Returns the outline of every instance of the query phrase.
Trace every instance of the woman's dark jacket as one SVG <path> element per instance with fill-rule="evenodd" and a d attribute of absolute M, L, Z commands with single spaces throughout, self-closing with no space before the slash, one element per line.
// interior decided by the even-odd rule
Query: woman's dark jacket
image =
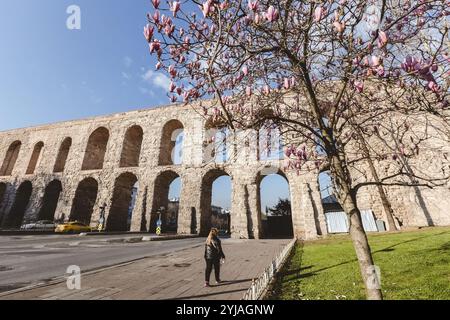
<path fill-rule="evenodd" d="M 205 244 L 205 251 L 204 258 L 208 260 L 220 260 L 221 258 L 225 259 L 225 256 L 222 249 L 221 242 L 219 238 L 213 238 L 210 244 Z"/>

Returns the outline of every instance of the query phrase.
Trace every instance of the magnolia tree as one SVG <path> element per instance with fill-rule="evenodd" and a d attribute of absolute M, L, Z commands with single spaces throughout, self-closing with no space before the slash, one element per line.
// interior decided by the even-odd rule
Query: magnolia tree
<path fill-rule="evenodd" d="M 168 90 L 170 100 L 188 103 L 209 100 L 203 106 L 204 116 L 217 127 L 228 127 L 230 131 L 276 126 L 285 140 L 285 154 L 289 161 L 289 167 L 295 170 L 330 170 L 338 201 L 349 217 L 351 235 L 365 285 L 368 299 L 382 299 L 380 285 L 373 285 L 375 268 L 356 199 L 357 191 L 363 186 L 379 186 L 380 193 L 384 193 L 383 185 L 429 185 L 432 181 L 414 173 L 408 164 L 409 159 L 418 155 L 418 144 L 427 139 L 426 133 L 411 129 L 416 120 L 432 116 L 445 122 L 449 103 L 448 85 L 449 81 L 448 22 L 450 4 L 449 0 L 393 0 L 377 1 L 357 0 L 351 1 L 249 0 L 166 1 L 152 0 L 152 11 L 147 15 L 148 23 L 144 30 L 144 35 L 149 44 L 150 53 L 157 58 L 156 69 L 167 73 L 171 80 Z M 371 173 L 357 179 L 351 175 L 359 171 L 362 165 L 371 167 Z M 377 172 L 375 164 L 384 163 L 390 168 L 385 172 Z"/>

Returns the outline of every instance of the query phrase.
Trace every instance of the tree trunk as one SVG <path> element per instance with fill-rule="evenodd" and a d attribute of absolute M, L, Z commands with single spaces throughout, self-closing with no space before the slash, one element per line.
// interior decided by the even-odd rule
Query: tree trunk
<path fill-rule="evenodd" d="M 346 201 L 343 206 L 344 210 L 350 218 L 350 234 L 356 254 L 359 264 L 360 270 L 366 289 L 367 300 L 382 300 L 381 284 L 376 273 L 376 268 L 374 264 L 371 251 L 366 234 L 363 227 L 361 216 L 359 209 L 354 205 L 354 201 Z"/>
<path fill-rule="evenodd" d="M 332 160 L 332 173 L 334 176 L 338 189 L 338 196 L 340 204 L 348 216 L 350 223 L 350 234 L 358 261 L 362 277 L 366 290 L 367 299 L 372 300 L 382 300 L 381 284 L 377 275 L 371 251 L 366 234 L 363 227 L 360 211 L 357 206 L 356 199 L 352 193 L 350 183 L 351 180 L 348 173 L 344 168 L 340 158 L 336 155 Z"/>

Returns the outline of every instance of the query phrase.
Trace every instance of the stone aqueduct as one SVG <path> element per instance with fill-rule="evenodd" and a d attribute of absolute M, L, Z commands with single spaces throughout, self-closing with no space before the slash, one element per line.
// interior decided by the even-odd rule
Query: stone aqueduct
<path fill-rule="evenodd" d="M 271 161 L 260 161 L 255 140 L 246 138 L 245 146 L 234 160 L 227 163 L 206 163 L 204 159 L 206 135 L 205 122 L 198 107 L 174 105 L 36 127 L 0 132 L 0 198 L 0 221 L 3 228 L 18 228 L 22 223 L 43 219 L 70 220 L 83 220 L 95 225 L 99 218 L 101 204 L 106 204 L 107 230 L 122 231 L 126 228 L 132 188 L 137 182 L 138 191 L 131 221 L 131 231 L 150 231 L 154 225 L 157 209 L 167 205 L 169 185 L 177 176 L 181 178 L 181 190 L 178 223 L 178 234 L 205 234 L 210 226 L 212 184 L 215 179 L 224 175 L 230 176 L 232 185 L 231 229 L 233 237 L 248 238 L 261 238 L 260 183 L 266 168 L 272 165 Z M 299 175 L 295 172 L 279 170 L 288 181 L 291 199 L 294 234 L 303 239 L 310 239 L 327 232 L 326 224 L 316 172 Z M 392 190 L 393 208 L 401 214 L 406 225 L 416 226 L 429 224 L 410 195 Z M 172 137 L 173 132 L 180 129 L 184 131 L 182 165 L 172 164 L 171 154 L 174 144 Z M 373 193 L 365 198 L 364 207 L 372 209 L 377 217 L 385 220 L 383 210 L 377 196 Z M 445 218 L 440 220 L 441 208 L 435 203 L 429 213 L 436 216 L 441 224 L 450 224 Z"/>

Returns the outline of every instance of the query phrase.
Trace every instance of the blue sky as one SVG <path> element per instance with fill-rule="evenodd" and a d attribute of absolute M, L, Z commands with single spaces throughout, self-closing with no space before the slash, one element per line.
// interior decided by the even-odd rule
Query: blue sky
<path fill-rule="evenodd" d="M 126 111 L 155 106 L 168 103 L 167 92 L 168 78 L 154 71 L 156 60 L 148 54 L 148 46 L 142 34 L 143 27 L 146 23 L 146 13 L 152 9 L 150 0 L 10 0 L 3 1 L 0 10 L 0 37 L 1 41 L 0 58 L 0 130 L 24 127 Z M 263 196 L 263 206 L 275 204 L 279 197 L 287 197 L 287 190 L 282 180 L 275 179 Z M 230 207 L 229 183 L 224 178 L 215 183 L 213 202 L 224 207 Z M 69 16 L 66 11 L 70 5 L 78 5 L 81 10 L 81 30 L 69 30 L 66 26 L 66 21 Z"/>

